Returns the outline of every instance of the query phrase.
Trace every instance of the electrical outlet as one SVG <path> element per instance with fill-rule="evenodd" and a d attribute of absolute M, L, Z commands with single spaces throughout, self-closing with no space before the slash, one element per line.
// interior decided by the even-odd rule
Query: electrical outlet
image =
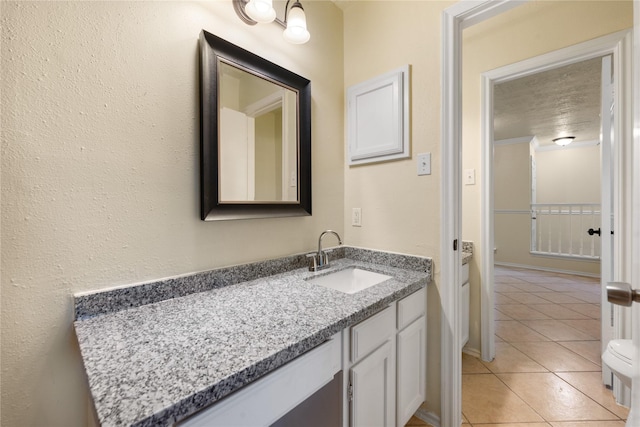
<path fill-rule="evenodd" d="M 353 208 L 352 211 L 352 226 L 361 227 L 362 217 L 362 215 L 361 208 Z"/>
<path fill-rule="evenodd" d="M 289 182 L 290 187 L 296 187 L 297 185 L 297 172 L 293 171 L 292 173 L 291 171 Z"/>
<path fill-rule="evenodd" d="M 423 153 L 417 155 L 417 172 L 418 176 L 427 175 L 431 175 L 431 153 Z"/>

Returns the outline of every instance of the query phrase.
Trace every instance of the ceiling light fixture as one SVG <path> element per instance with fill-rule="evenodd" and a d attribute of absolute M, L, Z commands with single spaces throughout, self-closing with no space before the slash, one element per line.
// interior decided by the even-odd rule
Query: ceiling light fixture
<path fill-rule="evenodd" d="M 562 137 L 553 139 L 552 141 L 556 144 L 560 146 L 566 146 L 573 142 L 573 140 L 576 138 L 573 136 L 569 136 L 567 137 Z"/>
<path fill-rule="evenodd" d="M 248 25 L 254 25 L 258 23 L 269 23 L 274 21 L 285 28 L 283 35 L 284 39 L 293 44 L 305 44 L 310 38 L 310 34 L 307 28 L 305 12 L 299 0 L 295 0 L 293 4 L 289 7 L 291 0 L 287 0 L 285 8 L 284 22 L 276 18 L 276 13 L 273 7 L 272 0 L 233 0 L 234 8 L 239 18 Z"/>
<path fill-rule="evenodd" d="M 274 21 L 276 16 L 275 10 L 272 4 L 272 0 L 250 0 L 245 7 L 245 11 L 249 17 L 259 23 L 269 23 Z"/>

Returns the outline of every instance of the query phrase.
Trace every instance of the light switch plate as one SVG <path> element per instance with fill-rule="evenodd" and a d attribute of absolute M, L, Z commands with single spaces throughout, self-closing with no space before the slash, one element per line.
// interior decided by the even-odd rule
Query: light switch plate
<path fill-rule="evenodd" d="M 475 185 L 475 169 L 465 169 L 464 172 L 464 184 L 467 185 Z"/>
<path fill-rule="evenodd" d="M 417 155 L 417 172 L 418 176 L 427 175 L 431 175 L 431 153 L 423 153 Z"/>
<path fill-rule="evenodd" d="M 362 215 L 361 208 L 353 208 L 352 211 L 352 226 L 361 227 L 362 223 Z"/>

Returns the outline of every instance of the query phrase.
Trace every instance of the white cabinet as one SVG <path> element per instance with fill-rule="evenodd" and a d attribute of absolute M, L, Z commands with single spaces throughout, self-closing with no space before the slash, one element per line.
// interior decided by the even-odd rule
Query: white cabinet
<path fill-rule="evenodd" d="M 345 409 L 344 426 L 356 427 L 385 426 L 404 426 L 425 399 L 426 377 L 426 289 L 423 288 L 349 329 L 345 335 L 344 344 L 349 356 L 343 359 L 349 374 L 346 385 L 348 392 L 345 397 Z"/>
<path fill-rule="evenodd" d="M 350 368 L 350 374 L 352 387 L 351 416 L 351 426 L 373 427 L 378 426 L 392 427 L 394 423 L 394 375 L 395 365 L 393 361 L 392 345 L 391 340 L 386 340 L 381 347 Z"/>
<path fill-rule="evenodd" d="M 395 420 L 395 366 L 395 333 L 396 305 L 392 304 L 387 308 L 350 328 L 348 335 L 349 355 L 349 381 L 347 397 L 350 406 L 349 417 L 349 425 L 353 427 L 394 426 Z"/>
<path fill-rule="evenodd" d="M 397 351 L 396 426 L 404 426 L 426 398 L 426 320 L 425 315 L 426 289 L 423 289 L 398 302 L 398 318 Z"/>
<path fill-rule="evenodd" d="M 469 264 L 465 264 L 462 266 L 461 283 L 461 325 L 462 333 L 461 344 L 460 348 L 464 347 L 464 345 L 468 342 L 469 336 L 469 321 L 470 299 L 469 269 Z"/>

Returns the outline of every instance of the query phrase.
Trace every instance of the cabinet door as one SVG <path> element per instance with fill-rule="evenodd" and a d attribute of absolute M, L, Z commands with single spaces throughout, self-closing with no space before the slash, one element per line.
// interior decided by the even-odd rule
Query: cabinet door
<path fill-rule="evenodd" d="M 398 334 L 397 345 L 397 426 L 404 426 L 425 399 L 426 375 L 426 330 L 425 317 L 421 316 Z"/>
<path fill-rule="evenodd" d="M 352 389 L 351 414 L 351 427 L 359 427 L 394 426 L 395 414 L 395 401 L 394 397 L 395 381 L 395 361 L 393 355 L 391 340 L 387 340 L 383 345 L 351 368 L 350 372 Z"/>

